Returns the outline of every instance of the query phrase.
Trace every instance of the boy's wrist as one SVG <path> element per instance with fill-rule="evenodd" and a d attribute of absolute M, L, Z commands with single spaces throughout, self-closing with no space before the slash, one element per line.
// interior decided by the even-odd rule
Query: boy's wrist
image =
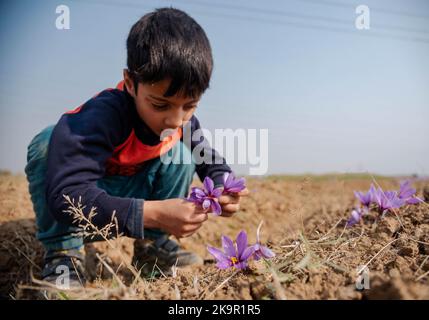
<path fill-rule="evenodd" d="M 158 216 L 159 217 L 161 201 L 151 201 L 145 200 L 143 204 L 143 223 L 145 228 L 158 228 L 160 227 L 159 220 Z"/>

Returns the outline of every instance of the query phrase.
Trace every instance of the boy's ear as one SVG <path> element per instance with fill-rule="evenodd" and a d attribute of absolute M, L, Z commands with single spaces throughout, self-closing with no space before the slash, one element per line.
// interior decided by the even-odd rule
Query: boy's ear
<path fill-rule="evenodd" d="M 134 82 L 131 78 L 127 69 L 123 69 L 123 75 L 126 88 L 129 94 L 135 98 L 135 95 Z"/>

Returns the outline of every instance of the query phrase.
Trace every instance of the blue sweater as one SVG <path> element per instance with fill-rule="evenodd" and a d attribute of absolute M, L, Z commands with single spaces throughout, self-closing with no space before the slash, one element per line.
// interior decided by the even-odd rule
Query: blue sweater
<path fill-rule="evenodd" d="M 64 211 L 68 209 L 68 205 L 62 195 L 67 195 L 76 200 L 81 196 L 83 205 L 85 205 L 84 213 L 87 217 L 92 206 L 97 208 L 97 215 L 92 219 L 92 223 L 100 228 L 111 222 L 112 212 L 116 211 L 119 233 L 135 238 L 143 238 L 143 205 L 144 199 L 125 198 L 108 195 L 104 190 L 98 187 L 96 182 L 106 175 L 119 174 L 110 170 L 106 170 L 107 164 L 111 163 L 112 155 L 132 138 L 137 140 L 144 145 L 153 146 L 160 144 L 160 138 L 142 121 L 137 112 L 134 100 L 126 90 L 109 89 L 103 91 L 85 103 L 74 111 L 66 113 L 60 118 L 53 131 L 50 142 L 48 154 L 48 163 L 46 179 L 46 195 L 50 213 L 59 221 L 70 224 L 73 222 L 73 217 Z M 222 157 L 208 145 L 203 137 L 199 142 L 191 141 L 191 147 L 192 151 L 199 143 L 204 143 L 204 153 L 209 151 L 213 158 L 212 164 L 196 164 L 196 171 L 201 181 L 207 176 L 213 179 L 216 185 L 222 184 L 222 177 L 224 172 L 231 172 L 230 168 Z M 199 120 L 194 115 L 191 119 L 191 132 L 200 128 Z M 124 176 L 139 170 L 139 164 L 126 168 Z"/>

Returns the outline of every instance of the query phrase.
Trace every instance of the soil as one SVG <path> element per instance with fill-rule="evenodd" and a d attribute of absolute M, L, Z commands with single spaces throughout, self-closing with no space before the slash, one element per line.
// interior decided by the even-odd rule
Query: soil
<path fill-rule="evenodd" d="M 131 262 L 133 251 L 133 240 L 123 237 L 110 242 L 98 242 L 86 245 L 87 269 L 90 280 L 83 292 L 66 293 L 67 298 L 126 299 L 429 299 L 429 207 L 427 203 L 404 207 L 381 218 L 373 211 L 360 224 L 346 229 L 345 224 L 356 202 L 353 190 L 368 190 L 372 178 L 356 175 L 330 175 L 321 177 L 310 176 L 293 177 L 279 176 L 247 179 L 247 185 L 252 194 L 242 199 L 240 212 L 229 218 L 210 216 L 209 220 L 191 237 L 180 239 L 180 243 L 185 249 L 194 251 L 205 259 L 205 265 L 186 269 L 179 269 L 176 276 L 137 280 L 125 265 Z M 0 299 L 33 299 L 41 297 L 37 280 L 42 266 L 43 248 L 35 237 L 36 229 L 33 209 L 28 190 L 28 185 L 25 176 L 1 173 L 0 181 Z M 218 270 L 212 257 L 206 250 L 207 245 L 220 247 L 220 238 L 222 234 L 234 239 L 240 230 L 245 230 L 249 236 L 249 242 L 256 242 L 256 230 L 261 220 L 265 221 L 261 230 L 261 240 L 277 254 L 271 261 L 252 261 L 248 270 L 238 272 L 234 269 Z M 376 182 L 385 189 L 398 189 L 399 180 L 392 178 L 377 178 Z M 421 197 L 427 181 L 416 181 L 414 185 Z M 96 256 L 97 252 L 114 272 L 109 271 Z"/>

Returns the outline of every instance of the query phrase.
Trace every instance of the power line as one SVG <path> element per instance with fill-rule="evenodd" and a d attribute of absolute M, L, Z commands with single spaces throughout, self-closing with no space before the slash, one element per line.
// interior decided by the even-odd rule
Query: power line
<path fill-rule="evenodd" d="M 382 13 L 393 15 L 407 16 L 413 18 L 423 19 L 427 21 L 429 21 L 429 16 L 427 15 L 422 15 L 414 13 L 397 11 L 395 10 L 388 9 L 375 6 L 375 7 L 371 5 L 370 8 L 378 11 Z M 361 3 L 356 4 L 340 2 L 336 1 L 328 0 L 301 0 L 301 1 L 314 3 L 320 5 L 324 5 L 347 8 L 354 7 L 355 7 Z"/>
<path fill-rule="evenodd" d="M 192 0 L 183 0 L 182 3 L 188 3 L 199 6 L 216 8 L 237 10 L 242 11 L 259 14 L 263 14 L 277 16 L 281 16 L 299 19 L 317 20 L 330 23 L 336 23 L 343 24 L 346 26 L 350 26 L 353 21 L 331 17 L 322 16 L 305 14 L 289 11 L 268 9 L 252 7 L 246 7 L 238 5 L 232 4 L 216 3 L 216 4 Z M 379 24 L 374 27 L 377 29 L 384 29 L 388 31 L 393 30 L 407 32 L 422 33 L 429 36 L 429 29 L 427 30 L 400 26 Z M 347 8 L 351 8 L 348 5 Z"/>
<path fill-rule="evenodd" d="M 231 14 L 227 14 L 223 13 L 219 14 L 217 12 L 215 17 L 229 18 L 237 19 L 245 21 L 250 21 L 268 24 L 277 25 L 290 26 L 300 28 L 316 30 L 324 30 L 337 33 L 350 34 L 363 37 L 372 38 L 379 38 L 383 39 L 388 38 L 405 41 L 419 42 L 422 43 L 429 44 L 429 39 L 417 37 L 409 37 L 405 36 L 388 34 L 384 33 L 367 33 L 369 32 L 358 30 L 360 31 L 345 30 L 345 29 L 332 26 L 326 26 L 296 22 L 283 21 L 267 19 L 251 17 L 244 17 Z M 214 17 L 213 13 L 201 12 L 197 12 L 197 13 L 211 17 Z"/>
<path fill-rule="evenodd" d="M 412 37 L 376 32 L 371 31 L 371 34 L 367 31 L 356 31 L 352 29 L 353 24 L 348 24 L 350 30 L 345 29 L 337 26 L 330 26 L 291 21 L 277 20 L 267 19 L 267 18 L 243 16 L 227 13 L 201 11 L 197 9 L 192 11 L 194 13 L 207 16 L 213 18 L 220 18 L 233 19 L 251 22 L 255 22 L 267 24 L 289 26 L 300 28 L 316 30 L 324 30 L 332 32 L 343 33 L 355 35 L 368 38 L 379 38 L 384 39 L 388 38 L 405 41 L 429 44 L 429 39 L 418 37 Z M 94 0 L 89 2 L 84 2 L 87 4 L 97 4 L 117 7 L 142 8 L 148 8 L 152 9 L 157 6 L 142 5 L 128 2 L 115 3 L 102 0 Z M 307 16 L 307 18 L 299 17 L 298 19 L 310 20 Z M 73 0 L 77 2 L 82 0 Z"/>

